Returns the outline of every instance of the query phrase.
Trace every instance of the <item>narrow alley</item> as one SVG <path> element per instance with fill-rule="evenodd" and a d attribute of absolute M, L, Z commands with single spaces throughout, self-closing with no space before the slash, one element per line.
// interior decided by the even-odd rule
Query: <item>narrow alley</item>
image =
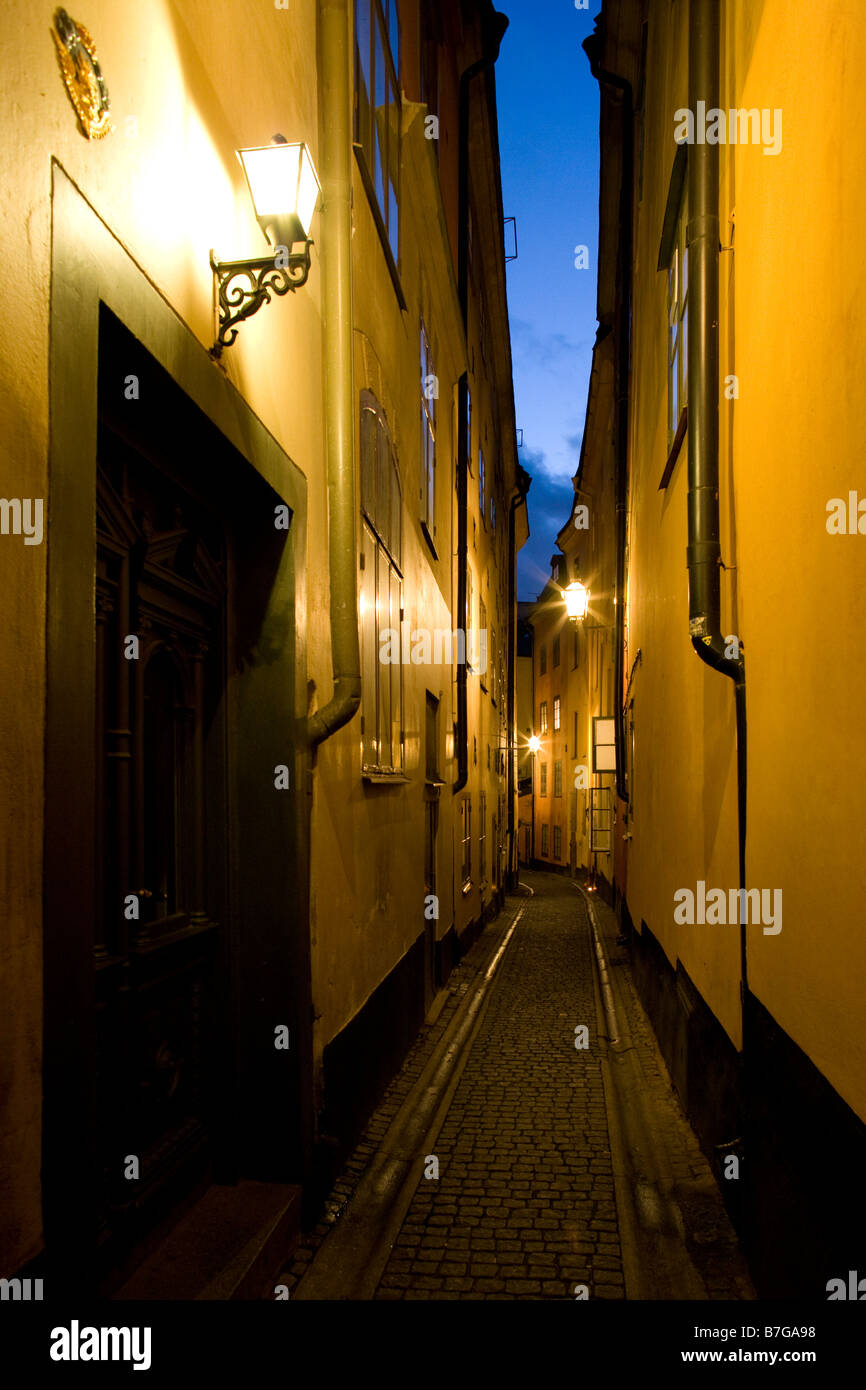
<path fill-rule="evenodd" d="M 605 904 L 563 876 L 527 871 L 501 917 L 487 928 L 440 994 L 412 1053 L 380 1104 L 326 1204 L 324 1220 L 302 1240 L 281 1281 L 294 1299 L 750 1299 L 755 1295 L 710 1167 L 681 1111 L 632 984 L 626 956 L 617 945 L 615 919 Z"/>
<path fill-rule="evenodd" d="M 866 744 L 858 734 L 866 670 L 866 477 L 857 442 L 866 432 L 866 260 L 859 245 L 866 218 L 866 2 L 767 0 L 154 0 L 87 0 L 81 11 L 7 0 L 0 55 L 7 92 L 2 248 L 15 276 L 0 324 L 0 845 L 0 1324 L 15 1369 L 112 1360 L 171 1385 L 186 1372 L 221 1384 L 324 1374 L 294 1358 L 375 1351 L 377 1377 L 476 1344 L 489 1380 L 491 1350 L 610 1376 L 708 1360 L 830 1363 L 863 1338 L 856 1304 L 866 1300 L 866 861 L 863 826 Z M 554 1323 L 570 1346 L 561 1362 L 547 1334 Z"/>

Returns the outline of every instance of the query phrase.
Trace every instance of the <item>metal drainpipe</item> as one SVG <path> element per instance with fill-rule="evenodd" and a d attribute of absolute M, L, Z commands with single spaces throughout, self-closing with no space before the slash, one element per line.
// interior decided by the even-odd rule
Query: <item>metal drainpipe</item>
<path fill-rule="evenodd" d="M 509 634 L 508 657 L 507 732 L 508 844 L 509 848 L 508 872 L 506 877 L 507 887 L 513 889 L 517 888 L 519 854 L 515 854 L 515 747 L 517 734 L 515 720 L 516 652 L 516 581 L 515 577 L 516 557 L 516 510 L 521 504 L 525 505 L 528 492 L 532 479 L 519 467 L 517 490 L 509 505 L 509 585 L 508 590 Z"/>
<path fill-rule="evenodd" d="M 624 599 L 627 502 L 627 470 L 631 305 L 633 193 L 633 93 L 630 81 L 600 66 L 603 40 L 598 29 L 582 45 L 588 57 L 592 74 L 599 83 L 615 88 L 621 93 L 622 143 L 617 284 L 619 297 L 616 335 L 615 378 L 616 411 L 615 416 L 616 601 L 615 701 L 616 789 L 619 800 L 629 802 L 625 780 L 624 700 Z"/>
<path fill-rule="evenodd" d="M 479 73 L 493 67 L 498 56 L 501 40 L 508 26 L 507 17 L 491 9 L 489 16 L 482 16 L 484 55 L 462 72 L 459 85 L 458 172 L 458 292 L 465 337 L 468 329 L 469 139 L 469 98 L 471 82 Z M 466 633 L 467 561 L 468 445 L 466 433 L 469 386 L 468 373 L 464 372 L 459 379 L 458 396 L 458 453 L 457 476 L 458 506 L 458 589 L 457 602 L 460 630 Z M 459 793 L 468 782 L 468 738 L 467 671 L 465 661 L 457 664 L 457 718 L 456 745 L 458 770 L 451 792 Z"/>
<path fill-rule="evenodd" d="M 349 0 L 319 0 L 320 66 L 324 112 L 321 147 L 322 198 L 320 252 L 323 286 L 323 364 L 325 384 L 328 487 L 330 606 L 333 693 L 329 702 L 306 721 L 310 748 L 315 747 L 352 719 L 361 702 L 361 678 L 357 607 L 355 511 L 352 265 L 351 158 L 352 143 L 351 114 L 352 107 Z"/>
<path fill-rule="evenodd" d="M 719 145 L 695 142 L 688 151 L 688 230 L 690 327 L 688 361 L 688 520 L 689 626 L 693 648 L 707 665 L 734 680 L 737 739 L 739 888 L 745 889 L 746 801 L 746 704 L 745 665 L 741 644 L 736 658 L 725 656 L 726 643 L 721 633 L 719 489 L 719 215 L 718 211 Z M 702 101 L 707 111 L 719 106 L 719 0 L 691 0 L 689 39 L 689 103 L 694 114 Z M 746 923 L 740 921 L 741 1008 L 747 991 Z"/>

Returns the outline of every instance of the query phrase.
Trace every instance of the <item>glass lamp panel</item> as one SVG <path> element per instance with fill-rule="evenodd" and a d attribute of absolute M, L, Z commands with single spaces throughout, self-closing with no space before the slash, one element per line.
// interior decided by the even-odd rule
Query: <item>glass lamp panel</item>
<path fill-rule="evenodd" d="M 261 219 L 272 217 L 286 217 L 296 212 L 299 164 L 302 145 L 278 144 L 265 147 L 238 151 L 248 182 L 257 217 Z"/>
<path fill-rule="evenodd" d="M 304 236 L 308 236 L 320 190 L 319 181 L 313 163 L 306 146 L 301 146 L 298 180 L 297 199 L 297 214 Z"/>

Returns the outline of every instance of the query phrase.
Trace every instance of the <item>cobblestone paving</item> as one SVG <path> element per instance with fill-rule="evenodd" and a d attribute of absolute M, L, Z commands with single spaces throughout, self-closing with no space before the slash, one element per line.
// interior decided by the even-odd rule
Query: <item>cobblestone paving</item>
<path fill-rule="evenodd" d="M 510 897 L 506 907 L 497 920 L 489 925 L 467 954 L 452 971 L 448 979 L 446 999 L 434 1023 L 423 1026 L 400 1071 L 387 1088 L 381 1101 L 371 1116 L 352 1154 L 337 1179 L 325 1205 L 321 1221 L 312 1229 L 303 1233 L 292 1255 L 291 1263 L 282 1273 L 277 1282 L 287 1287 L 291 1295 L 323 1241 L 346 1208 L 402 1103 L 419 1077 L 476 977 L 483 972 L 503 939 L 515 911 L 520 904 L 518 898 Z"/>
<path fill-rule="evenodd" d="M 590 936 L 585 906 L 566 879 L 542 878 L 543 895 L 531 899 L 500 966 L 482 1022 L 433 1151 L 439 1159 L 439 1180 L 421 1178 L 377 1292 L 377 1299 L 575 1298 L 575 1284 L 586 1284 L 590 1298 L 623 1299 L 624 1287 L 601 1069 L 599 1061 Z M 581 1023 L 589 1028 L 590 1049 L 576 1050 L 574 1029 Z"/>
<path fill-rule="evenodd" d="M 625 1291 L 596 1011 L 590 926 L 584 898 L 564 876 L 524 872 L 537 896 L 523 899 L 524 912 L 500 965 L 439 1134 L 429 1149 L 439 1159 L 439 1178 L 420 1178 L 375 1295 L 378 1300 L 496 1300 L 575 1299 L 575 1285 L 586 1285 L 590 1299 L 623 1300 Z M 614 916 L 596 898 L 610 969 L 622 972 L 631 1038 L 652 1108 L 653 1142 L 662 1146 L 686 1226 L 685 1241 L 710 1299 L 752 1299 L 754 1291 L 710 1169 L 672 1089 L 651 1029 L 634 990 L 626 953 L 617 947 Z M 322 1243 L 347 1206 L 400 1107 L 414 1086 L 469 989 L 473 988 L 504 937 L 520 901 L 510 897 L 507 907 L 452 973 L 445 1002 L 434 1024 L 424 1027 L 399 1074 L 390 1085 L 332 1191 L 319 1224 L 303 1236 L 279 1282 L 293 1292 Z M 589 1029 L 589 1049 L 575 1049 L 575 1028 L 582 1023 Z"/>

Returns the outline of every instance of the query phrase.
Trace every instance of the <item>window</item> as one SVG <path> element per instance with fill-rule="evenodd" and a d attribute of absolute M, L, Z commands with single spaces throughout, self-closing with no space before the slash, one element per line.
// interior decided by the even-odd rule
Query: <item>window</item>
<path fill-rule="evenodd" d="M 539 719 L 540 733 L 545 734 L 548 730 L 548 709 L 547 702 L 545 701 L 540 703 L 539 714 Z"/>
<path fill-rule="evenodd" d="M 403 770 L 402 669 L 400 661 L 402 610 L 401 538 L 402 501 L 399 477 L 388 428 L 381 409 L 372 394 L 364 392 L 361 398 L 361 500 L 362 510 L 361 545 L 360 619 L 362 651 L 362 709 L 363 767 L 365 772 L 398 774 Z"/>
<path fill-rule="evenodd" d="M 439 701 L 431 692 L 426 691 L 425 749 L 425 776 L 428 783 L 440 784 L 442 780 L 439 771 Z"/>
<path fill-rule="evenodd" d="M 485 474 L 485 459 L 483 450 L 479 449 L 479 468 L 478 472 L 479 488 L 479 510 L 483 525 L 486 521 L 486 500 L 485 487 L 486 483 Z"/>
<path fill-rule="evenodd" d="M 471 393 L 467 384 L 466 393 L 466 426 L 465 447 L 466 451 L 467 467 L 470 473 L 472 472 L 472 447 L 471 424 L 472 405 L 471 404 Z"/>
<path fill-rule="evenodd" d="M 557 759 L 554 763 L 554 797 L 562 797 L 562 761 Z"/>
<path fill-rule="evenodd" d="M 549 853 L 549 827 L 547 824 L 543 824 L 541 828 L 541 852 L 543 857 L 548 857 Z"/>
<path fill-rule="evenodd" d="M 487 881 L 487 856 L 486 833 L 486 792 L 480 792 L 479 827 L 479 875 L 482 883 Z"/>
<path fill-rule="evenodd" d="M 557 860 L 561 859 L 561 826 L 554 826 L 553 831 L 553 858 Z"/>
<path fill-rule="evenodd" d="M 560 696 L 555 696 L 553 704 L 553 727 L 554 731 L 559 731 L 561 726 L 561 700 Z"/>
<path fill-rule="evenodd" d="M 395 263 L 399 257 L 399 186 L 401 117 L 399 76 L 400 40 L 397 0 L 355 0 L 355 92 L 354 137 L 365 182 L 381 231 Z"/>
<path fill-rule="evenodd" d="M 427 106 L 428 115 L 439 117 L 439 43 L 442 38 L 441 6 L 434 0 L 421 0 L 420 101 Z M 441 141 L 437 138 L 433 143 L 438 161 Z"/>
<path fill-rule="evenodd" d="M 672 446 L 677 432 L 683 408 L 687 403 L 688 367 L 688 249 L 686 241 L 687 206 L 687 192 L 684 184 L 668 270 L 668 447 Z"/>
<path fill-rule="evenodd" d="M 436 401 L 438 397 L 438 382 L 434 368 L 428 335 L 422 319 L 420 326 L 421 406 L 421 521 L 431 542 L 435 536 L 435 462 L 436 440 Z"/>
<path fill-rule="evenodd" d="M 573 742 L 572 757 L 576 760 L 578 756 L 578 713 L 576 709 L 573 714 Z"/>
<path fill-rule="evenodd" d="M 484 600 L 479 597 L 479 628 L 478 635 L 477 668 L 479 673 L 482 689 L 487 690 L 488 679 L 487 675 L 489 664 L 486 659 L 487 623 L 487 609 Z"/>
<path fill-rule="evenodd" d="M 496 524 L 496 518 L 495 499 L 491 494 L 490 503 L 490 515 L 491 529 L 495 534 Z"/>
<path fill-rule="evenodd" d="M 546 646 L 542 645 L 540 648 L 539 657 L 539 672 L 543 677 L 547 672 L 547 655 Z"/>
<path fill-rule="evenodd" d="M 462 852 L 462 876 L 464 889 L 471 883 L 471 798 L 467 797 L 461 801 L 461 830 Z"/>
<path fill-rule="evenodd" d="M 464 659 L 468 667 L 471 662 L 472 650 L 473 609 L 474 603 L 472 571 L 468 564 L 466 570 L 466 622 Z"/>
<path fill-rule="evenodd" d="M 553 643 L 552 662 L 554 669 L 560 666 L 560 654 L 561 650 L 560 641 L 560 636 L 556 636 Z"/>
<path fill-rule="evenodd" d="M 547 761 L 540 764 L 540 796 L 547 796 L 548 766 Z"/>

